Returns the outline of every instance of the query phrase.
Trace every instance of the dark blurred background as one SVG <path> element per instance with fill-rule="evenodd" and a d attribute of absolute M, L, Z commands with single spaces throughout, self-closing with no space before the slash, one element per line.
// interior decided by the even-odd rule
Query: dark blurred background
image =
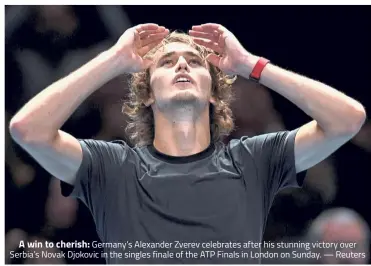
<path fill-rule="evenodd" d="M 371 103 L 370 80 L 371 73 L 370 62 L 371 7 L 364 6 L 5 6 L 5 85 L 6 131 L 11 118 L 28 100 L 53 82 L 68 74 L 114 44 L 125 30 L 137 24 L 151 22 L 163 25 L 172 30 L 188 31 L 194 25 L 210 22 L 221 24 L 233 32 L 248 51 L 270 59 L 273 63 L 287 69 L 323 82 L 334 87 L 361 102 L 370 113 Z M 367 236 L 371 222 L 370 200 L 371 156 L 371 125 L 368 120 L 358 135 L 327 159 L 310 170 L 303 188 L 286 190 L 278 195 L 271 210 L 265 233 L 265 240 L 290 242 L 309 239 L 320 224 L 331 224 L 332 231 L 320 230 L 320 239 L 328 241 L 350 241 L 360 243 L 367 254 L 370 248 Z M 19 240 L 84 241 L 98 240 L 91 215 L 84 205 L 72 199 L 61 197 L 59 183 L 11 140 L 7 130 L 6 135 L 5 209 L 6 263 L 104 263 L 104 260 L 45 260 L 9 259 L 9 251 L 18 250 Z M 251 136 L 274 131 L 299 127 L 311 119 L 290 102 L 268 89 L 239 78 L 235 85 L 236 100 L 232 105 L 236 121 L 237 128 L 227 140 L 246 135 Z M 127 140 L 124 131 L 127 119 L 121 112 L 122 101 L 128 93 L 127 77 L 120 76 L 106 84 L 84 102 L 62 128 L 78 138 L 92 138 L 105 140 L 122 139 Z M 349 260 L 348 263 L 369 263 L 368 257 L 362 261 Z M 321 260 L 316 263 L 339 263 L 335 261 Z M 290 263 L 290 261 L 269 261 L 265 263 Z M 325 215 L 335 210 L 336 215 Z"/>

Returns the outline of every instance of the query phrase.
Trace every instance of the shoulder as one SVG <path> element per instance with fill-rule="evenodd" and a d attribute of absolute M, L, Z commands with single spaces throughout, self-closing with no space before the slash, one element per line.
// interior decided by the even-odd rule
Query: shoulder
<path fill-rule="evenodd" d="M 83 152 L 84 158 L 99 159 L 105 160 L 105 161 L 118 159 L 119 160 L 125 159 L 131 152 L 133 150 L 125 141 L 121 140 L 114 140 L 110 141 L 90 139 L 78 139 L 81 146 Z"/>
<path fill-rule="evenodd" d="M 280 131 L 268 133 L 252 136 L 243 136 L 236 139 L 232 139 L 228 142 L 227 146 L 232 149 L 237 149 L 241 148 L 250 150 L 258 148 L 262 146 L 284 144 L 295 139 L 296 134 L 298 130 L 291 130 Z"/>
<path fill-rule="evenodd" d="M 281 148 L 292 146 L 293 148 L 295 141 L 295 137 L 298 130 L 284 130 L 286 131 L 281 131 L 262 134 L 254 136 L 243 136 L 239 138 L 232 139 L 227 143 L 227 147 L 230 152 L 236 156 L 248 156 L 255 157 L 259 154 L 265 151 L 269 153 L 276 149 Z"/>

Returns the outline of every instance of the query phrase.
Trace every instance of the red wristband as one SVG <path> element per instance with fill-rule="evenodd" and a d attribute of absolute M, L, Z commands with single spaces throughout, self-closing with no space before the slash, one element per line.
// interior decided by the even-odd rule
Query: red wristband
<path fill-rule="evenodd" d="M 249 77 L 249 79 L 250 79 L 256 82 L 260 82 L 259 81 L 261 77 L 261 74 L 266 65 L 270 62 L 268 59 L 261 57 L 260 57 L 258 61 L 254 67 Z"/>

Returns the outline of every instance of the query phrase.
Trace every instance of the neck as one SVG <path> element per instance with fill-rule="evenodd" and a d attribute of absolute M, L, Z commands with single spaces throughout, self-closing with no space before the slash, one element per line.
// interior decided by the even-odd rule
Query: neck
<path fill-rule="evenodd" d="M 173 156 L 189 156 L 200 152 L 206 149 L 210 144 L 210 134 L 209 111 L 207 107 L 204 112 L 195 114 L 191 108 L 185 109 L 182 108 L 182 110 L 178 110 L 167 116 L 157 110 L 154 110 L 155 126 L 155 130 L 154 147 L 159 151 L 165 154 Z"/>

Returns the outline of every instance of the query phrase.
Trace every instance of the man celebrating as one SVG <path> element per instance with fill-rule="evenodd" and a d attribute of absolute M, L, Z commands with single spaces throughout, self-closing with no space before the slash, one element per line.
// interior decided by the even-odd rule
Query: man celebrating
<path fill-rule="evenodd" d="M 10 122 L 10 130 L 13 138 L 49 172 L 61 180 L 63 194 L 80 198 L 91 211 L 106 254 L 101 255 L 110 263 L 256 263 L 260 261 L 259 253 L 266 220 L 275 195 L 282 188 L 302 185 L 305 170 L 323 160 L 355 135 L 364 123 L 366 115 L 363 106 L 355 100 L 324 84 L 282 69 L 263 58 L 253 55 L 244 49 L 233 34 L 220 25 L 211 23 L 192 27 L 188 34 L 172 33 L 157 24 L 144 24 L 128 29 L 114 46 L 66 77 L 52 84 L 23 107 Z M 312 122 L 292 131 L 286 131 L 232 140 L 225 146 L 219 139 L 234 128 L 230 107 L 232 75 L 239 75 L 256 81 L 286 97 L 313 118 Z M 130 101 L 123 108 L 131 119 L 127 130 L 135 145 L 131 147 L 122 141 L 107 142 L 94 140 L 78 140 L 59 129 L 81 102 L 102 85 L 122 73 L 132 73 Z M 243 245 L 252 242 L 257 245 Z"/>

